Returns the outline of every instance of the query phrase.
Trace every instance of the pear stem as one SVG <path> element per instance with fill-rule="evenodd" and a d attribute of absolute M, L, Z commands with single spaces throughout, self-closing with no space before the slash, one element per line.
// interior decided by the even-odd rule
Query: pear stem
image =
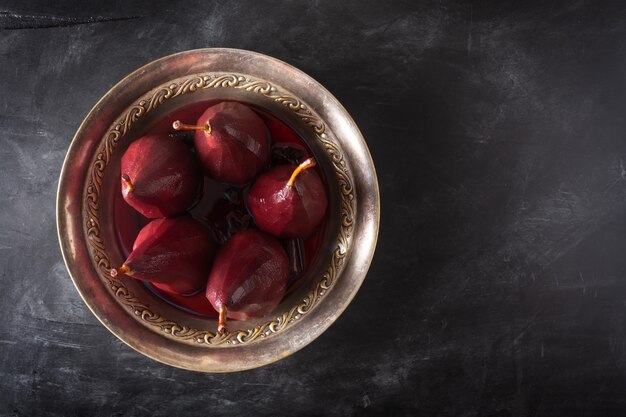
<path fill-rule="evenodd" d="M 123 174 L 122 177 L 121 177 L 127 188 L 128 193 L 129 192 L 133 191 L 135 187 L 130 178 L 127 174 Z"/>
<path fill-rule="evenodd" d="M 181 130 L 197 130 L 204 131 L 211 136 L 212 130 L 210 123 L 209 124 L 208 120 L 204 126 L 192 125 L 185 124 L 178 120 L 174 122 L 173 121 L 172 128 L 178 131 Z"/>
<path fill-rule="evenodd" d="M 288 182 L 288 186 L 293 186 L 296 179 L 299 174 L 304 171 L 315 166 L 316 166 L 316 161 L 311 157 L 306 159 L 306 160 L 299 164 L 293 172 Z"/>
<path fill-rule="evenodd" d="M 115 277 L 120 274 L 125 274 L 130 276 L 132 275 L 132 271 L 130 267 L 128 265 L 124 264 L 120 268 L 114 269 L 116 268 L 112 268 L 110 271 L 110 276 Z"/>
<path fill-rule="evenodd" d="M 219 334 L 223 334 L 227 332 L 227 316 L 226 318 L 227 312 L 227 308 L 225 305 L 221 305 L 220 310 L 219 308 L 218 328 L 218 332 Z"/>

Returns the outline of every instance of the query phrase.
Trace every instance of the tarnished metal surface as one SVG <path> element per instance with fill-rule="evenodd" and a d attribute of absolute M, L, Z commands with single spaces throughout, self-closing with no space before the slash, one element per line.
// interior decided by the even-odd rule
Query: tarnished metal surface
<path fill-rule="evenodd" d="M 365 143 L 352 119 L 331 94 L 304 73 L 278 60 L 252 52 L 228 49 L 206 49 L 180 53 L 153 62 L 131 74 L 114 87 L 97 103 L 78 130 L 66 157 L 59 186 L 57 206 L 57 222 L 60 241 L 67 267 L 77 288 L 87 305 L 102 322 L 123 341 L 143 354 L 165 363 L 187 369 L 210 372 L 228 372 L 258 367 L 289 355 L 309 343 L 329 326 L 347 306 L 365 277 L 375 246 L 379 221 L 379 197 L 375 170 Z M 122 255 L 114 237 L 111 196 L 118 184 L 115 180 L 121 156 L 130 142 L 143 133 L 163 115 L 195 102 L 222 99 L 235 99 L 261 107 L 288 124 L 307 142 L 319 163 L 328 183 L 330 219 L 327 223 L 322 249 L 308 270 L 304 285 L 284 300 L 269 317 L 249 322 L 233 322 L 232 331 L 224 335 L 217 334 L 215 321 L 189 316 L 161 301 L 133 279 L 112 279 L 108 273 L 109 268 L 120 263 Z"/>

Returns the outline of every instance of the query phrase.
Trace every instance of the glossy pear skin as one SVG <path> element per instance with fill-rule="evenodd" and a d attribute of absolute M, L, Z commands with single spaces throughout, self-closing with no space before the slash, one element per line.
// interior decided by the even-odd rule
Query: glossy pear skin
<path fill-rule="evenodd" d="M 200 167 L 192 151 L 180 141 L 161 135 L 145 135 L 131 144 L 124 154 L 121 161 L 121 184 L 123 197 L 127 203 L 147 218 L 157 218 L 171 216 L 185 211 L 196 199 L 202 182 L 202 176 Z M 132 184 L 132 189 L 124 179 L 125 175 Z"/>
<path fill-rule="evenodd" d="M 155 283 L 159 289 L 178 294 L 190 294 L 204 287 L 216 249 L 216 244 L 209 230 L 200 223 L 188 216 L 153 220 L 140 231 L 136 239 L 132 250 L 124 264 L 132 270 L 128 274 L 134 278 Z"/>
<path fill-rule="evenodd" d="M 210 125 L 210 132 L 199 130 L 195 132 L 194 143 L 200 161 L 205 173 L 220 182 L 236 185 L 243 185 L 254 179 L 267 163 L 270 150 L 270 141 L 269 132 L 263 120 L 251 109 L 246 105 L 235 102 L 222 102 L 208 108 L 197 121 L 198 126 Z"/>
<path fill-rule="evenodd" d="M 260 229 L 275 236 L 286 238 L 306 237 L 313 233 L 324 217 L 328 205 L 326 192 L 323 184 L 318 174 L 312 169 L 300 172 L 292 186 L 287 184 L 297 165 L 282 165 L 273 168 L 259 177 L 252 187 L 247 198 L 247 203 L 256 223 Z"/>
<path fill-rule="evenodd" d="M 207 284 L 206 297 L 217 311 L 226 305 L 228 318 L 239 320 L 262 317 L 270 313 L 278 304 L 285 294 L 290 269 L 287 254 L 279 241 L 273 237 L 259 231 L 251 229 L 239 233 L 230 238 L 216 255 Z"/>

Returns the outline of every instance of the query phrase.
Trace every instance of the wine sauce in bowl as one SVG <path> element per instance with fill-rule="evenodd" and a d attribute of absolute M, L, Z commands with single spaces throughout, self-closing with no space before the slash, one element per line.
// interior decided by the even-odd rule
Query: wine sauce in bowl
<path fill-rule="evenodd" d="M 254 221 L 245 204 L 245 198 L 252 183 L 242 187 L 220 183 L 205 175 L 203 187 L 197 202 L 186 212 L 212 230 L 217 243 L 221 245 L 236 232 L 250 228 L 256 228 Z M 251 106 L 264 121 L 270 133 L 273 148 L 267 168 L 280 164 L 301 162 L 312 155 L 310 149 L 294 130 L 275 117 L 260 109 Z M 302 285 L 308 267 L 314 258 L 323 240 L 326 217 L 312 235 L 304 239 L 280 239 L 289 256 L 292 269 L 287 288 L 287 295 Z M 131 252 L 134 241 L 142 227 L 150 221 L 130 207 L 123 199 L 120 187 L 115 194 L 114 217 L 118 243 L 125 257 Z M 189 124 L 195 124 L 197 120 L 208 107 L 216 103 L 216 101 L 195 103 L 166 115 L 154 124 L 148 133 L 170 136 L 172 140 L 182 140 L 193 149 L 193 133 L 172 130 L 172 123 L 177 120 Z M 150 291 L 167 303 L 189 314 L 204 317 L 217 318 L 218 314 L 205 296 L 205 288 L 198 289 L 193 295 L 178 295 L 158 289 L 158 284 L 144 282 Z M 314 168 L 325 183 L 324 176 L 318 166 Z"/>

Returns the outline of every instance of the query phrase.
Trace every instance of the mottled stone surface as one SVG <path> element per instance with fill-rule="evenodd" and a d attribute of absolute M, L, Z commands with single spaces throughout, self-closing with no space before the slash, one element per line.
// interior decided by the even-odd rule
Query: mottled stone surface
<path fill-rule="evenodd" d="M 543 416 L 626 416 L 626 161 L 626 6 L 623 2 L 569 1 L 418 2 L 406 1 L 169 1 L 109 2 L 0 0 L 0 416 Z M 378 171 L 382 201 L 382 226 L 376 256 L 364 285 L 344 315 L 319 339 L 295 355 L 262 369 L 229 375 L 198 374 L 167 367 L 137 354 L 110 334 L 84 306 L 65 269 L 57 242 L 54 205 L 58 176 L 71 138 L 91 106 L 118 80 L 149 61 L 171 53 L 202 47 L 237 47 L 266 53 L 299 67 L 325 85 L 347 108 L 365 135 Z"/>

